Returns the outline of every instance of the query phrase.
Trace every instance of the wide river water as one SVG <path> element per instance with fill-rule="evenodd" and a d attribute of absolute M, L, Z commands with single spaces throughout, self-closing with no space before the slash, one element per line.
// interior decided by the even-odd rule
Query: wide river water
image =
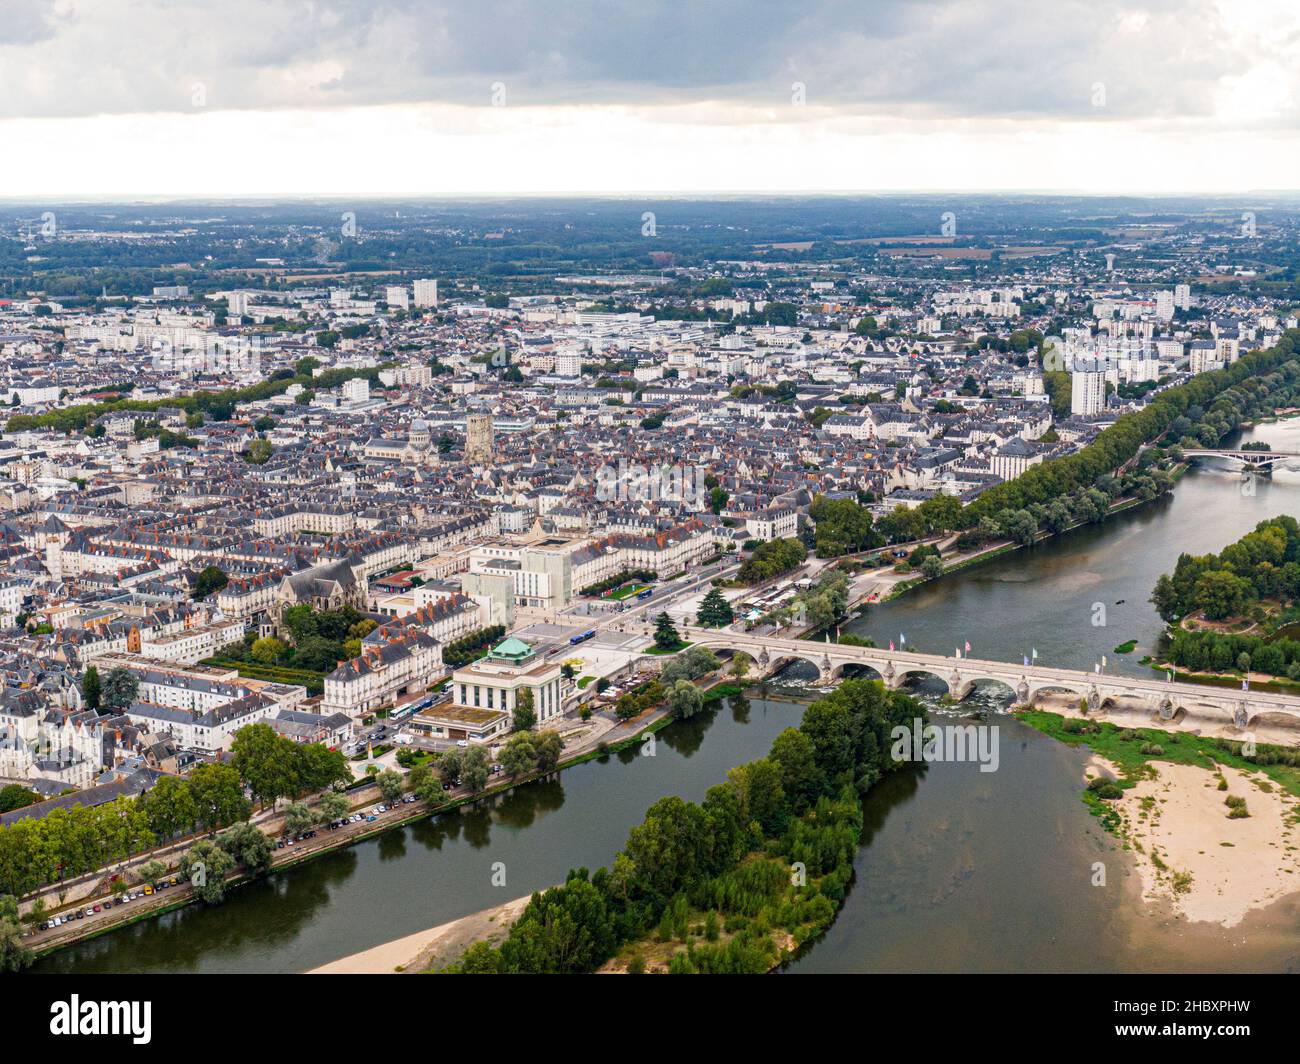
<path fill-rule="evenodd" d="M 785 968 L 789 971 L 1300 971 L 1300 906 L 1286 898 L 1230 930 L 1176 920 L 1144 904 L 1129 859 L 1087 813 L 1079 798 L 1085 753 L 1062 746 L 1005 715 L 996 689 L 975 694 L 1001 731 L 999 768 L 982 774 L 975 763 L 937 763 L 890 778 L 869 796 L 855 884 L 830 933 Z M 607 865 L 652 801 L 668 793 L 697 800 L 732 767 L 765 753 L 777 732 L 798 722 L 802 704 L 775 688 L 660 732 L 653 758 L 629 752 L 579 766 L 490 800 L 415 824 L 234 891 L 222 907 L 185 909 L 61 951 L 36 965 L 36 972 L 299 972 L 559 882 L 570 867 Z M 1171 570 L 1180 552 L 1215 552 L 1271 515 L 1300 513 L 1300 473 L 1280 469 L 1245 493 L 1239 474 L 1211 462 L 1188 473 L 1172 495 L 1110 520 L 934 582 L 845 626 L 884 645 L 905 633 L 909 649 L 946 653 L 969 640 L 973 656 L 1016 661 L 1036 648 L 1039 663 L 1090 669 L 1105 656 L 1107 671 L 1146 672 L 1136 661 L 1153 647 L 1163 627 L 1147 599 L 1159 574 Z M 1300 450 L 1299 420 L 1262 426 L 1242 437 L 1269 440 L 1277 449 Z M 1092 886 L 1096 862 L 1105 863 L 1107 886 Z M 1139 647 L 1124 657 L 1112 650 L 1131 638 Z M 504 886 L 492 886 L 494 868 L 505 875 Z"/>

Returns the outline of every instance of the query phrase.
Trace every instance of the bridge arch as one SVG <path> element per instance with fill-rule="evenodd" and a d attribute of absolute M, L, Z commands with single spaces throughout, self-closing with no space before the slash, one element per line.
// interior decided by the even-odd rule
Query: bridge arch
<path fill-rule="evenodd" d="M 875 665 L 866 662 L 850 661 L 841 661 L 833 664 L 830 673 L 830 680 L 864 679 L 884 681 L 884 675 Z"/>
<path fill-rule="evenodd" d="M 1005 693 L 1012 705 L 1018 701 L 1019 694 L 1017 689 L 1018 685 L 1007 678 L 977 675 L 969 677 L 963 677 L 958 691 L 952 691 L 950 682 L 950 693 L 956 701 L 963 701 L 982 691 L 996 691 L 1000 694 Z"/>

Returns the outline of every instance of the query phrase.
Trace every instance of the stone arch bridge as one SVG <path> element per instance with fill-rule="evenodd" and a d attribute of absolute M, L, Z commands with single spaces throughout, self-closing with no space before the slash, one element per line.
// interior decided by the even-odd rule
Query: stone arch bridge
<path fill-rule="evenodd" d="M 749 653 L 764 676 L 797 659 L 817 667 L 820 684 L 842 677 L 846 666 L 864 666 L 876 672 L 888 688 L 897 689 L 913 676 L 928 675 L 942 680 L 954 700 L 964 699 L 980 682 L 994 682 L 1009 688 L 1018 704 L 1031 705 L 1043 691 L 1065 691 L 1087 701 L 1090 712 L 1099 710 L 1112 703 L 1144 706 L 1161 719 L 1170 720 L 1184 716 L 1204 717 L 1245 730 L 1254 726 L 1264 716 L 1288 719 L 1279 722 L 1300 728 L 1300 697 L 1268 692 L 1245 691 L 1203 685 L 1049 667 L 872 648 L 694 627 L 681 627 L 682 638 L 716 651 Z"/>

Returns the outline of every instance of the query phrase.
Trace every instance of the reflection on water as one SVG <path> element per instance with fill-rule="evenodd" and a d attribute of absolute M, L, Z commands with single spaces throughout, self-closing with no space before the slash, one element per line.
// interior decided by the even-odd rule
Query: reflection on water
<path fill-rule="evenodd" d="M 569 868 L 607 866 L 652 802 L 669 793 L 698 800 L 735 765 L 765 755 L 778 732 L 799 722 L 803 705 L 753 692 L 688 721 L 674 723 L 657 734 L 654 757 L 632 750 L 612 754 L 492 798 L 400 829 L 233 891 L 224 905 L 213 909 L 190 907 L 60 952 L 36 965 L 37 972 L 300 972 L 562 881 Z M 493 863 L 506 866 L 505 887 L 492 886 Z"/>

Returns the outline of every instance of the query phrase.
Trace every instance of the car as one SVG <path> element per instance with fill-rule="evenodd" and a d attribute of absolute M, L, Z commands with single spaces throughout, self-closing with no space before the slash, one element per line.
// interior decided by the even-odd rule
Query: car
<path fill-rule="evenodd" d="M 172 876 L 168 881 L 169 885 L 175 886 L 179 884 L 179 878 L 176 876 Z"/>
<path fill-rule="evenodd" d="M 85 909 L 78 909 L 75 914 L 76 919 L 80 920 L 85 918 Z"/>
<path fill-rule="evenodd" d="M 42 921 L 38 926 L 38 931 L 44 931 L 48 929 L 49 925 L 48 921 Z"/>
<path fill-rule="evenodd" d="M 143 893 L 147 896 L 152 895 L 154 892 L 153 886 L 145 885 Z"/>
<path fill-rule="evenodd" d="M 378 818 L 374 815 L 371 815 L 366 818 L 368 822 L 373 822 Z"/>
<path fill-rule="evenodd" d="M 101 912 L 101 906 L 97 904 L 93 906 L 92 910 L 95 914 Z"/>
<path fill-rule="evenodd" d="M 442 785 L 442 789 L 445 791 L 449 791 L 452 789 L 452 785 L 445 781 Z"/>
<path fill-rule="evenodd" d="M 468 748 L 469 744 L 467 740 L 457 740 L 456 745 L 460 748 Z"/>
<path fill-rule="evenodd" d="M 417 797 L 414 795 L 409 795 L 404 798 L 404 804 L 411 804 L 417 802 Z"/>
<path fill-rule="evenodd" d="M 387 811 L 387 806 L 384 804 L 379 804 L 375 809 L 375 813 L 381 813 Z"/>

